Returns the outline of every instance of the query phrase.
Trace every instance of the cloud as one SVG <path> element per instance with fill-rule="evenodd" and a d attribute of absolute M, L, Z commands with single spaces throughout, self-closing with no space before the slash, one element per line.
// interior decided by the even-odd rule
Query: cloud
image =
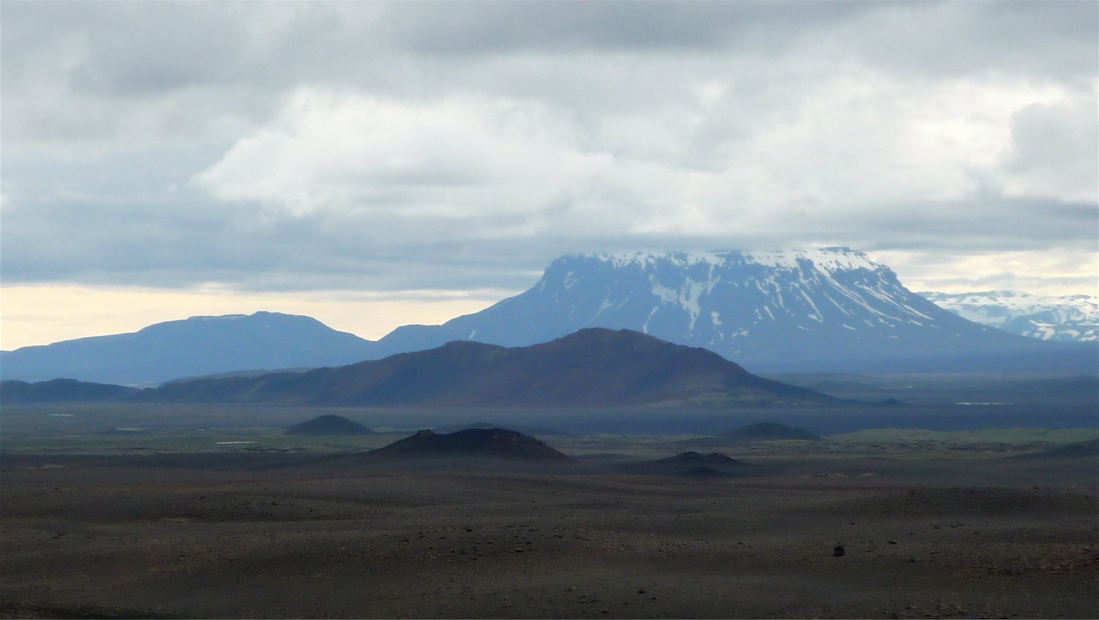
<path fill-rule="evenodd" d="M 821 234 L 885 247 L 923 244 L 1008 247 L 1051 238 L 1078 239 L 1093 214 L 1088 205 L 1071 202 L 1094 185 L 1094 170 L 1086 166 L 1090 138 L 1074 138 L 1084 105 L 1053 88 L 1025 88 L 1011 82 L 904 84 L 869 76 L 820 87 L 787 112 L 786 122 L 747 126 L 735 124 L 739 105 L 725 99 L 726 86 L 716 81 L 694 88 L 692 97 L 664 113 L 610 115 L 592 129 L 549 106 L 520 100 L 461 97 L 412 104 L 303 88 L 272 125 L 238 141 L 220 161 L 195 177 L 218 200 L 262 205 L 272 217 L 330 219 L 361 228 L 363 238 L 378 243 L 533 238 L 543 235 L 577 238 L 739 235 L 753 246 L 765 239 L 799 244 Z M 1054 120 L 1069 125 L 1059 134 L 1040 131 L 1039 145 L 1027 135 L 1028 120 L 1041 110 L 1061 110 Z M 1086 165 L 1058 166 L 1058 160 L 1082 156 Z M 1042 186 L 1043 170 L 1053 170 L 1058 176 Z M 1027 223 L 1041 213 L 1046 217 L 1036 225 Z M 1061 134 L 1061 143 L 1040 146 Z M 964 239 L 952 229 L 969 230 Z M 1067 139 L 1076 150 L 1061 148 Z"/>
<path fill-rule="evenodd" d="M 1094 200 L 1099 190 L 1099 122 L 1095 111 L 1099 108 L 1099 100 L 1092 91 L 1072 99 L 1047 103 L 1032 103 L 1012 114 L 1010 123 L 1012 144 L 1002 155 L 999 168 L 1004 172 L 1006 189 L 1020 195 L 1061 195 L 1080 201 Z"/>
<path fill-rule="evenodd" d="M 353 94 L 342 96 L 305 89 L 298 92 L 275 125 L 237 142 L 219 162 L 195 178 L 218 199 L 256 201 L 298 217 L 329 210 L 366 213 L 370 215 L 448 220 L 478 219 L 486 214 L 506 220 L 509 215 L 533 212 L 551 200 L 560 186 L 575 183 L 579 174 L 608 165 L 601 154 L 575 152 L 564 142 L 568 127 L 536 105 L 503 100 L 457 99 L 410 105 Z"/>
<path fill-rule="evenodd" d="M 240 290 L 524 288 L 547 261 L 564 252 L 616 249 L 709 249 L 841 244 L 923 260 L 945 271 L 993 268 L 965 257 L 1016 251 L 1054 254 L 1086 273 L 1096 252 L 1096 5 L 1092 3 L 782 3 L 167 3 L 15 3 L 4 6 L 0 55 L 3 72 L 3 276 L 7 282 L 68 281 L 187 286 L 216 280 Z M 931 256 L 954 256 L 951 268 Z"/>

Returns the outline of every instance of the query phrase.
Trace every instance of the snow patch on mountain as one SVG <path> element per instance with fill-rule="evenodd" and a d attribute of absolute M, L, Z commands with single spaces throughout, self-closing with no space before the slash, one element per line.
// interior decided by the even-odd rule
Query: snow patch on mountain
<path fill-rule="evenodd" d="M 1045 340 L 1068 342 L 1099 342 L 1099 299 L 1091 295 L 1043 296 L 1013 291 L 984 291 L 952 294 L 935 292 L 920 292 L 919 294 L 941 307 L 969 320 L 1023 336 Z"/>

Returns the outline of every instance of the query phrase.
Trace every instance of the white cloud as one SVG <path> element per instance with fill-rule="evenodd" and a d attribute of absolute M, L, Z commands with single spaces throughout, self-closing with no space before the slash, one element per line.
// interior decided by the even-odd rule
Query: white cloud
<path fill-rule="evenodd" d="M 1023 251 L 1061 282 L 1068 277 L 1039 255 L 1073 256 L 1072 264 L 1087 265 L 1096 257 L 1096 44 L 1094 3 L 478 3 L 24 3 L 5 5 L 3 23 L 3 268 L 7 282 L 66 281 L 186 286 L 213 280 L 250 290 L 488 287 L 512 290 L 562 252 L 614 249 L 713 249 L 838 244 L 879 252 L 909 252 L 945 279 L 1032 273 L 965 258 Z"/>
<path fill-rule="evenodd" d="M 564 187 L 580 185 L 585 177 L 608 165 L 604 154 L 579 152 L 569 146 L 567 123 L 549 116 L 538 104 L 464 96 L 433 102 L 392 102 L 361 94 L 344 94 L 303 87 L 274 125 L 237 142 L 221 160 L 195 178 L 215 196 L 224 200 L 255 201 L 296 218 L 330 211 L 380 217 L 429 218 L 459 221 L 491 216 L 506 221 L 510 215 L 533 216 L 556 200 Z"/>
<path fill-rule="evenodd" d="M 871 223 L 900 217 L 938 222 L 951 220 L 951 212 L 994 186 L 1003 196 L 1013 197 L 1016 187 L 1044 190 L 1047 198 L 1069 200 L 1079 195 L 1059 188 L 1087 185 L 1085 165 L 1058 174 L 1080 177 L 1057 183 L 1021 185 L 1061 152 L 1027 145 L 1027 160 L 1019 148 L 1033 110 L 1066 105 L 1063 91 L 1010 80 L 908 82 L 871 72 L 856 72 L 842 79 L 805 83 L 805 92 L 770 123 L 751 124 L 753 110 L 727 95 L 735 88 L 717 79 L 683 86 L 688 95 L 657 108 L 609 112 L 590 125 L 575 121 L 575 110 L 547 103 L 470 94 L 418 101 L 394 101 L 356 92 L 301 88 L 272 125 L 237 141 L 221 159 L 195 179 L 219 200 L 259 203 L 281 218 L 321 217 L 383 231 L 387 242 L 468 239 L 491 239 L 549 234 L 565 237 L 664 235 L 752 237 L 797 244 L 822 231 L 849 231 L 845 244 L 881 235 L 903 243 L 904 230 L 867 230 Z M 922 213 L 889 213 L 900 202 L 925 205 Z"/>

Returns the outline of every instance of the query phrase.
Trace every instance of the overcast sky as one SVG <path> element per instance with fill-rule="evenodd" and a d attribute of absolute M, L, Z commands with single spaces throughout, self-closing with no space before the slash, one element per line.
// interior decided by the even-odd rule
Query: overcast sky
<path fill-rule="evenodd" d="M 2 81 L 2 218 L 3 348 L 137 328 L 158 320 L 263 309 L 311 314 L 339 328 L 375 339 L 403 322 L 440 322 L 530 287 L 550 261 L 561 254 L 613 250 L 765 249 L 827 245 L 849 245 L 894 268 L 910 289 L 956 291 L 999 289 L 1096 294 L 1099 265 L 1098 2 L 1073 2 L 266 2 L 4 2 L 0 6 Z"/>

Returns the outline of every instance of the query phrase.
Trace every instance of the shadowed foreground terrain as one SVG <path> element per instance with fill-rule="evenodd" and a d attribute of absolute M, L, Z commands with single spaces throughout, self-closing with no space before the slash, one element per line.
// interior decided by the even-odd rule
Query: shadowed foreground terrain
<path fill-rule="evenodd" d="M 233 452 L 197 454 L 79 455 L 4 453 L 0 489 L 0 617 L 639 617 L 1098 617 L 1099 547 L 1095 458 L 1035 459 L 938 455 L 929 469 L 918 459 L 828 458 L 848 474 L 800 475 L 797 458 L 755 449 L 736 458 L 760 463 L 747 478 L 707 479 L 625 473 L 590 459 L 518 468 L 487 460 L 378 465 L 352 455 Z M 964 480 L 936 473 L 964 470 Z"/>

